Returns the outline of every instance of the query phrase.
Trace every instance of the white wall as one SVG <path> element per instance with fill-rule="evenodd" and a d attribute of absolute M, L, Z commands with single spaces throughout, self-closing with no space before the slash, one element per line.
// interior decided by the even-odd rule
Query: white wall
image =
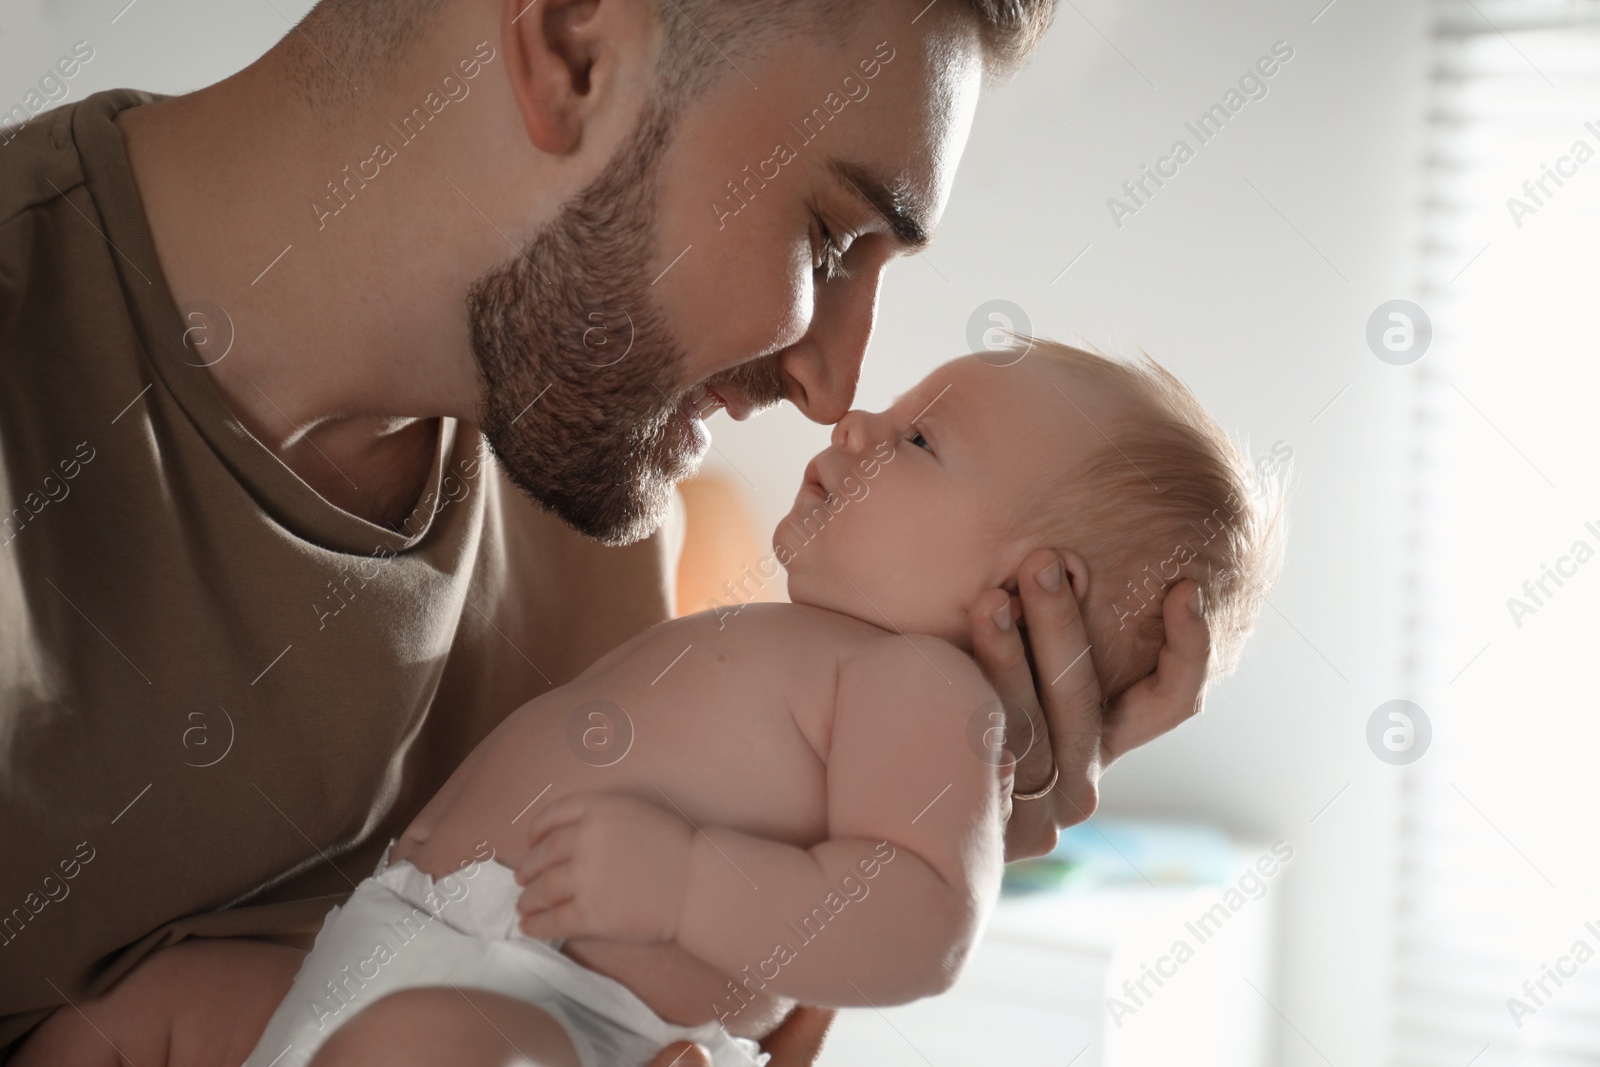
<path fill-rule="evenodd" d="M 937 241 L 930 251 L 891 270 L 857 406 L 878 408 L 937 363 L 966 351 L 967 316 L 982 302 L 999 296 L 1024 307 L 1036 332 L 1128 352 L 1142 347 L 1178 371 L 1258 453 L 1281 441 L 1293 449 L 1296 485 L 1287 569 L 1239 673 L 1216 688 L 1206 716 L 1120 763 L 1105 781 L 1105 811 L 1209 818 L 1243 835 L 1289 841 L 1298 853 L 1281 891 L 1287 933 L 1276 987 L 1264 990 L 1283 1019 L 1275 1064 L 1371 1064 L 1383 1062 L 1398 773 L 1369 754 L 1362 734 L 1368 713 L 1395 692 L 1400 495 L 1408 371 L 1381 363 L 1364 346 L 1365 321 L 1379 302 L 1412 294 L 1410 223 L 1426 61 L 1421 0 L 1335 0 L 1264 0 L 1073 0 L 1032 67 L 986 100 Z M 77 39 L 89 39 L 98 55 L 72 83 L 72 99 L 119 84 L 175 93 L 220 78 L 266 50 L 309 5 L 307 0 L 135 0 L 62 0 L 51 4 L 10 1 L 0 12 L 0 100 L 8 107 Z M 717 446 L 753 484 L 765 529 L 787 510 L 805 459 L 827 444 L 827 432 L 785 407 L 743 425 L 715 420 Z M 1279 39 L 1296 53 L 1252 102 L 1122 229 L 1112 223 L 1105 200 L 1187 133 L 1182 125 L 1218 100 Z"/>
<path fill-rule="evenodd" d="M 70 83 L 70 101 L 108 88 L 125 87 L 180 94 L 224 78 L 260 56 L 312 7 L 312 0 L 135 0 L 130 7 L 129 0 L 6 0 L 0 7 L 0 108 L 8 109 L 20 100 L 76 41 L 85 40 L 95 49 L 95 56 Z"/>

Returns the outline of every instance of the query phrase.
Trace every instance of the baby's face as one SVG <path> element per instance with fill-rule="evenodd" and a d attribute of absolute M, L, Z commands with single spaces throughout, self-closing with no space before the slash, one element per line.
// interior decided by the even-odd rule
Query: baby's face
<path fill-rule="evenodd" d="M 968 355 L 941 366 L 880 414 L 852 410 L 835 426 L 832 446 L 813 459 L 792 509 L 773 533 L 777 559 L 787 568 L 790 600 L 845 613 L 891 630 L 937 635 L 971 651 L 968 608 L 980 594 L 998 585 L 1015 589 L 1015 572 L 1022 558 L 1035 547 L 1071 548 L 1008 532 L 1011 518 L 1032 505 L 1047 482 L 1044 472 L 1077 462 L 1104 442 L 1090 419 L 1105 425 L 1111 405 L 1086 383 L 1075 383 L 1065 371 L 1036 356 L 1005 367 Z M 1011 356 L 991 354 L 996 364 Z"/>

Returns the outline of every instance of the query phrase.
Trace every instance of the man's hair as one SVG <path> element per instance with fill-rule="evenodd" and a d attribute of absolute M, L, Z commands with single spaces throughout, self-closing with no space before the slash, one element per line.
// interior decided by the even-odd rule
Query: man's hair
<path fill-rule="evenodd" d="M 663 31 L 659 70 L 665 99 L 679 106 L 722 77 L 739 77 L 734 65 L 742 58 L 754 58 L 800 33 L 832 41 L 849 35 L 869 6 L 869 0 L 656 0 Z M 321 0 L 289 35 L 294 76 L 309 102 L 324 106 L 357 90 L 365 91 L 401 64 L 416 44 L 436 23 L 450 0 Z M 1051 23 L 1058 0 L 956 0 L 959 7 L 977 21 L 987 74 L 995 79 L 1010 74 L 1027 61 Z"/>
<path fill-rule="evenodd" d="M 368 91 L 401 66 L 416 45 L 436 25 L 449 0 L 320 0 L 287 36 L 289 67 L 301 94 L 312 107 L 323 107 Z"/>
<path fill-rule="evenodd" d="M 1091 604 L 1085 620 L 1104 694 L 1108 700 L 1150 672 L 1165 633 L 1160 606 L 1169 587 L 1186 577 L 1199 583 L 1212 645 L 1211 677 L 1232 671 L 1283 562 L 1285 480 L 1257 478 L 1244 452 L 1206 410 L 1182 380 L 1145 354 L 1136 360 L 1117 359 L 1041 339 L 1018 338 L 1032 345 L 1026 358 L 1043 358 L 1062 371 L 1063 418 L 1089 420 L 1101 445 L 1088 455 L 1046 465 L 1055 484 L 1014 518 L 1019 527 L 1042 534 L 1084 557 L 1092 574 Z M 1117 398 L 1110 411 L 1089 404 L 1082 387 Z"/>
<path fill-rule="evenodd" d="M 660 72 L 668 94 L 687 98 L 729 73 L 736 57 L 757 56 L 801 33 L 822 40 L 841 41 L 857 27 L 870 6 L 869 0 L 658 0 L 664 33 Z M 1059 0 L 957 0 L 957 6 L 976 21 L 984 56 L 985 71 L 992 80 L 1007 76 L 1022 66 L 1033 53 L 1051 24 Z"/>

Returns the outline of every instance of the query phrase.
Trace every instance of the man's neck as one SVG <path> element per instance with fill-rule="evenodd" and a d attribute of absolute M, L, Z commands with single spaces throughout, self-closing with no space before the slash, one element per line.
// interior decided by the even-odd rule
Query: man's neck
<path fill-rule="evenodd" d="M 122 112 L 118 119 L 165 278 L 180 311 L 206 300 L 226 311 L 235 331 L 231 350 L 209 370 L 224 400 L 248 430 L 333 504 L 380 524 L 396 522 L 411 512 L 432 462 L 439 416 L 474 418 L 478 383 L 470 349 L 464 295 L 473 277 L 507 250 L 486 240 L 476 208 L 451 191 L 444 154 L 459 146 L 448 128 L 419 137 L 372 181 L 344 183 L 346 201 L 334 200 L 329 185 L 372 154 L 374 142 L 398 139 L 375 115 L 389 109 L 369 104 L 335 124 L 313 113 L 270 58 L 201 92 Z M 492 93 L 455 106 L 493 108 Z M 344 203 L 336 217 L 312 206 Z"/>

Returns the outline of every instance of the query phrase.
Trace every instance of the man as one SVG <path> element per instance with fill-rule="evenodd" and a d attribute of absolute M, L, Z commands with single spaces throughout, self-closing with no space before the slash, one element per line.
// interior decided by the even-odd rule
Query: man
<path fill-rule="evenodd" d="M 326 0 L 257 63 L 217 85 L 170 100 L 116 90 L 39 117 L 0 146 L 0 457 L 0 663 L 0 850 L 0 1049 L 15 1048 L 42 1019 L 115 1000 L 118 979 L 151 953 L 189 937 L 269 937 L 285 944 L 285 972 L 261 991 L 268 1014 L 312 934 L 462 758 L 506 714 L 668 613 L 670 492 L 705 452 L 703 417 L 722 407 L 737 420 L 786 398 L 819 423 L 835 423 L 851 403 L 884 268 L 926 243 L 943 208 L 983 79 L 1021 63 L 1049 23 L 1051 0 L 661 0 Z M 1103 765 L 1197 711 L 1208 641 L 1187 583 L 1171 590 L 1160 671 L 1103 715 L 1092 670 L 1068 671 L 1087 646 L 1072 598 L 1037 581 L 1043 557 L 973 606 L 977 656 L 1003 696 L 1050 726 L 1021 762 L 1008 845 L 1013 857 L 1047 851 L 1058 828 L 1089 817 Z M 780 1064 L 809 1062 L 822 1028 L 802 1011 L 770 1043 Z"/>

